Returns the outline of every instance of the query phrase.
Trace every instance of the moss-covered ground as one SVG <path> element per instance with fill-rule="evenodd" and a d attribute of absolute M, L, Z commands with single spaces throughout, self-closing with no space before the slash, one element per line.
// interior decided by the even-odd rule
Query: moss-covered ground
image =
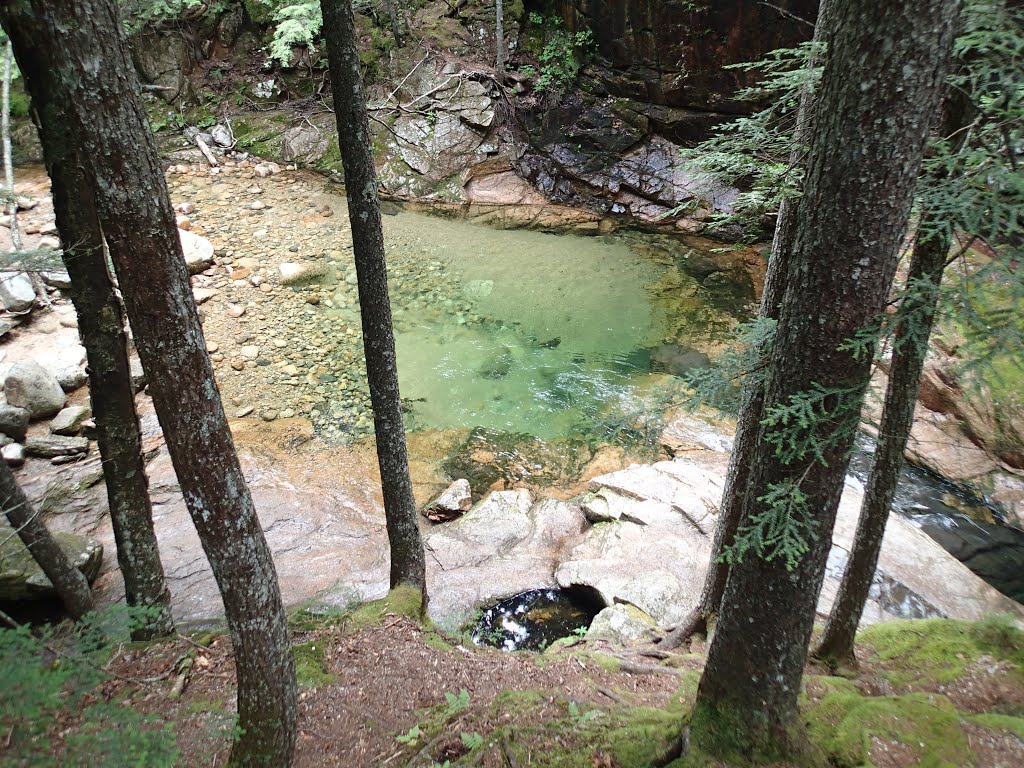
<path fill-rule="evenodd" d="M 853 768 L 860 766 L 1024 766 L 1024 633 L 999 617 L 978 623 L 943 620 L 893 622 L 871 628 L 860 634 L 857 675 L 843 679 L 806 670 L 798 729 L 799 755 L 778 763 L 738 749 L 730 733 L 706 729 L 707 720 L 693 714 L 705 649 L 699 641 L 689 652 L 668 653 L 651 646 L 619 647 L 574 638 L 554 644 L 543 653 L 507 653 L 473 646 L 465 637 L 449 636 L 422 619 L 417 590 L 402 588 L 377 601 L 342 610 L 308 605 L 293 613 L 291 623 L 300 696 L 296 765 L 599 768 L 784 765 Z M 115 647 L 104 666 L 113 676 L 90 694 L 127 701 L 151 722 L 176 736 L 180 765 L 208 765 L 225 760 L 234 726 L 234 665 L 228 637 L 208 631 L 190 638 Z M 56 713 L 45 736 L 52 740 L 54 757 L 64 754 L 64 740 L 78 737 L 77 712 Z M 18 764 L 20 749 L 40 743 L 21 723 L 0 748 L 0 764 Z M 192 660 L 183 686 L 179 677 L 184 656 Z"/>

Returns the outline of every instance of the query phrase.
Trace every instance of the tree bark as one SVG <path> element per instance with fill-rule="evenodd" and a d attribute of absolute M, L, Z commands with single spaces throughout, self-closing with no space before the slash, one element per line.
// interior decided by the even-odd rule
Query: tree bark
<path fill-rule="evenodd" d="M 397 47 L 402 48 L 401 30 L 397 8 L 397 0 L 385 0 L 386 8 L 389 16 L 389 20 L 395 42 Z"/>
<path fill-rule="evenodd" d="M 813 130 L 806 178 L 785 278 L 786 286 L 765 387 L 764 414 L 819 385 L 837 393 L 824 400 L 826 413 L 796 437 L 803 442 L 814 441 L 815 451 L 782 457 L 765 438 L 769 428 L 760 424 L 741 519 L 748 522 L 769 511 L 766 495 L 788 485 L 799 487 L 807 501 L 775 514 L 779 519 L 805 519 L 810 528 L 801 535 L 808 549 L 790 571 L 780 556 L 769 560 L 750 553 L 731 567 L 714 636 L 691 721 L 695 738 L 708 750 L 721 752 L 724 735 L 740 751 L 784 754 L 797 746 L 798 698 L 807 649 L 863 393 L 870 374 L 870 356 L 836 350 L 881 316 L 895 270 L 899 245 L 906 226 L 931 115 L 936 106 L 953 39 L 958 0 L 861 0 L 835 6 L 831 44 Z"/>
<path fill-rule="evenodd" d="M 63 127 L 68 121 L 63 102 L 45 93 L 33 101 L 33 115 L 44 146 L 44 157 L 51 181 L 56 221 L 63 245 L 63 260 L 71 282 L 71 297 L 77 313 L 79 332 L 87 354 L 91 401 L 118 558 L 129 606 L 148 609 L 132 633 L 133 640 L 147 640 L 173 633 L 174 629 L 170 600 L 152 521 L 152 512 L 142 451 L 142 441 L 131 378 L 122 304 L 116 294 L 108 272 L 100 223 L 89 181 L 75 146 L 65 140 Z"/>
<path fill-rule="evenodd" d="M 175 225 L 166 184 L 146 118 L 134 67 L 122 38 L 115 4 L 109 0 L 22 0 L 0 5 L 0 21 L 11 36 L 18 61 L 33 101 L 48 97 L 65 102 L 67 124 L 62 126 L 67 140 L 79 147 L 102 228 L 124 297 L 125 305 L 180 487 L 221 592 L 236 659 L 240 734 L 229 758 L 234 765 L 290 765 L 297 730 L 295 676 L 286 618 L 273 563 L 238 461 L 209 360 Z"/>
<path fill-rule="evenodd" d="M 855 668 L 854 640 L 873 579 L 910 431 L 930 334 L 938 305 L 939 291 L 951 242 L 949 227 L 932 221 L 926 212 L 922 216 L 911 258 L 907 283 L 910 291 L 903 301 L 895 334 L 889 376 L 874 458 L 864 495 L 853 548 L 844 572 L 838 595 L 814 655 L 832 668 Z M 968 123 L 969 101 L 958 93 L 946 92 L 939 129 L 943 136 L 966 135 L 962 130 Z M 944 179 L 932 179 L 933 183 L 941 184 Z"/>
<path fill-rule="evenodd" d="M 170 600 L 152 521 L 152 512 L 142 452 L 142 439 L 135 404 L 124 325 L 123 308 L 109 276 L 98 212 L 85 168 L 74 144 L 65 140 L 63 126 L 69 122 L 64 103 L 47 91 L 32 101 L 33 117 L 41 136 L 48 173 L 51 179 L 56 221 L 63 244 L 63 260 L 72 284 L 71 297 L 77 313 L 79 332 L 87 354 L 91 401 L 118 558 L 129 606 L 149 609 L 132 632 L 133 640 L 148 640 L 174 632 Z"/>
<path fill-rule="evenodd" d="M 503 7 L 503 0 L 495 0 L 496 18 L 495 28 L 496 46 L 496 59 L 495 68 L 497 81 L 501 84 L 504 80 L 505 72 L 505 53 L 504 30 Z"/>
<path fill-rule="evenodd" d="M 392 588 L 405 584 L 421 592 L 424 609 L 427 601 L 424 552 L 409 472 L 406 440 L 400 398 L 376 172 L 373 162 L 361 68 L 355 43 L 353 11 L 348 0 L 322 0 L 322 8 L 337 126 L 344 171 L 358 283 L 364 350 L 371 400 L 391 557 L 390 582 Z"/>
<path fill-rule="evenodd" d="M 13 52 L 9 39 L 4 46 L 4 62 L 1 100 L 2 102 L 2 115 L 0 115 L 0 135 L 2 135 L 5 184 L 9 198 L 6 202 L 5 209 L 9 210 L 10 218 L 10 235 L 13 250 L 20 251 L 22 247 L 22 243 L 17 218 L 17 203 L 14 187 L 13 163 L 10 127 L 10 87 L 12 75 L 11 68 Z"/>
<path fill-rule="evenodd" d="M 6 462 L 0 461 L 0 496 L 4 513 L 22 541 L 53 586 L 70 616 L 77 620 L 93 609 L 94 605 L 89 585 L 84 575 L 71 564 L 63 551 L 40 519 L 16 481 Z"/>
<path fill-rule="evenodd" d="M 679 647 L 697 633 L 706 635 L 710 625 L 719 610 L 730 566 L 722 557 L 724 549 L 732 545 L 741 522 L 745 493 L 757 443 L 757 428 L 762 418 L 764 399 L 764 378 L 750 375 L 744 383 L 741 394 L 741 406 L 707 573 L 698 605 L 681 625 L 664 639 L 661 646 L 668 649 Z M 795 226 L 798 199 L 785 197 L 781 203 L 758 316 L 778 321 Z M 801 95 L 794 130 L 790 163 L 793 168 L 802 167 L 806 160 L 806 146 L 810 140 L 816 97 L 810 89 L 806 89 Z M 827 44 L 835 0 L 821 0 L 814 35 L 815 42 Z M 757 350 L 757 359 L 767 366 L 771 350 L 769 343 Z M 821 62 L 810 60 L 807 67 L 816 66 Z"/>

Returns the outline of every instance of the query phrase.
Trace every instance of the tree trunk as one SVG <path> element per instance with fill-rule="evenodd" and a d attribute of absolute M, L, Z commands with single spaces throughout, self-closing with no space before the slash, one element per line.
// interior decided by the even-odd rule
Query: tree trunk
<path fill-rule="evenodd" d="M 863 498 L 854 546 L 844 572 L 838 595 L 814 655 L 833 668 L 855 668 L 854 640 L 873 579 L 912 423 L 920 379 L 928 349 L 928 341 L 937 309 L 939 290 L 951 241 L 948 228 L 930 220 L 926 212 L 918 224 L 918 236 L 913 249 L 907 283 L 908 292 L 902 303 L 895 335 L 886 396 L 877 439 L 874 459 Z M 970 103 L 961 93 L 946 92 L 939 129 L 942 136 L 966 136 Z M 944 179 L 933 179 L 933 183 L 941 184 Z"/>
<path fill-rule="evenodd" d="M 765 438 L 780 437 L 779 428 L 760 424 L 741 519 L 750 527 L 758 520 L 807 527 L 796 532 L 807 549 L 790 568 L 782 555 L 769 559 L 750 552 L 730 569 L 716 631 L 698 693 L 692 723 L 694 735 L 705 748 L 720 753 L 724 737 L 740 751 L 776 754 L 795 747 L 800 683 L 844 477 L 859 417 L 859 407 L 870 373 L 870 357 L 837 350 L 880 317 L 896 267 L 898 248 L 906 226 L 931 115 L 936 105 L 953 38 L 958 0 L 862 0 L 835 5 L 830 49 L 812 136 L 807 173 L 785 280 L 786 286 L 765 387 L 765 415 L 820 386 L 832 393 L 822 401 L 823 412 L 804 430 L 795 430 L 790 445 L 805 447 L 788 455 Z M 786 503 L 771 504 L 770 493 Z"/>
<path fill-rule="evenodd" d="M 94 605 L 89 585 L 84 575 L 72 565 L 28 501 L 5 462 L 0 461 L 0 499 L 4 513 L 22 541 L 52 584 L 70 616 L 77 620 L 93 609 Z"/>
<path fill-rule="evenodd" d="M 686 621 L 664 639 L 662 647 L 672 649 L 686 642 L 695 634 L 707 634 L 710 623 L 718 613 L 730 566 L 722 557 L 725 549 L 732 545 L 740 525 L 747 484 L 757 442 L 757 428 L 762 418 L 764 398 L 764 380 L 761 376 L 747 377 L 742 389 L 740 411 L 707 573 L 699 602 Z M 785 197 L 781 203 L 758 316 L 778 321 L 795 226 L 798 199 Z M 810 142 L 816 96 L 807 88 L 801 95 L 794 131 L 790 165 L 795 168 L 803 166 L 806 160 L 806 145 Z M 827 44 L 835 0 L 821 0 L 814 35 L 815 42 Z M 769 344 L 764 344 L 758 351 L 757 359 L 767 366 L 771 350 Z M 821 62 L 810 60 L 807 67 L 816 66 Z"/>
<path fill-rule="evenodd" d="M 32 101 L 33 113 L 41 135 L 47 169 L 51 179 L 56 221 L 63 244 L 63 260 L 71 282 L 71 297 L 77 313 L 79 332 L 87 353 L 90 394 L 118 558 L 129 606 L 148 609 L 132 633 L 133 640 L 146 640 L 170 634 L 174 629 L 170 600 L 152 522 L 152 512 L 142 452 L 142 441 L 131 378 L 122 306 L 109 276 L 95 199 L 75 145 L 63 140 L 64 127 L 69 121 L 64 102 L 47 92 Z"/>
<path fill-rule="evenodd" d="M 397 8 L 397 0 L 385 0 L 386 8 L 389 16 L 389 20 L 396 46 L 402 48 L 401 30 Z"/>
<path fill-rule="evenodd" d="M 503 8 L 503 0 L 495 0 L 496 14 L 495 32 L 496 42 L 496 61 L 495 66 L 496 78 L 499 83 L 503 83 L 505 74 L 505 50 L 504 31 Z"/>
<path fill-rule="evenodd" d="M 17 202 L 14 190 L 14 183 L 12 150 L 10 128 L 10 87 L 12 75 L 11 69 L 13 53 L 10 39 L 4 45 L 4 62 L 1 99 L 2 101 L 2 115 L 0 115 L 0 135 L 2 135 L 5 184 L 9 197 L 4 208 L 10 212 L 10 233 L 12 246 L 15 251 L 20 251 L 22 247 L 20 232 L 17 219 Z"/>
<path fill-rule="evenodd" d="M 209 360 L 176 229 L 166 184 L 147 122 L 133 65 L 121 35 L 115 4 L 109 0 L 24 0 L 0 5 L 0 19 L 13 40 L 18 61 L 34 102 L 48 97 L 65 103 L 64 140 L 78 146 L 102 228 L 124 297 L 125 304 L 178 481 L 222 595 L 237 666 L 240 734 L 231 752 L 232 765 L 289 765 L 296 735 L 295 673 L 286 620 L 273 563 L 237 458 Z"/>
<path fill-rule="evenodd" d="M 350 2 L 322 1 L 322 7 L 338 133 L 344 171 L 357 275 L 366 366 L 370 392 L 391 557 L 390 581 L 392 589 L 402 584 L 412 586 L 420 592 L 426 607 L 425 558 L 409 471 L 406 442 L 400 398 L 376 172 L 373 162 L 360 64 L 355 43 L 353 14 Z"/>

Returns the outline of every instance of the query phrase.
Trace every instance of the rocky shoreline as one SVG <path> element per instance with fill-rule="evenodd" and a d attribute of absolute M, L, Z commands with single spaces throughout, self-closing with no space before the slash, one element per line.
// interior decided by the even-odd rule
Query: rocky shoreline
<path fill-rule="evenodd" d="M 316 176 L 255 160 L 227 161 L 218 169 L 176 163 L 169 171 L 170 186 L 192 262 L 193 286 L 218 379 L 289 606 L 312 600 L 338 605 L 381 596 L 387 587 L 386 541 L 369 432 L 369 411 L 360 359 L 358 323 L 347 220 L 335 192 Z M 600 452 L 581 468 L 569 491 L 520 488 L 487 494 L 460 520 L 434 527 L 423 521 L 430 555 L 434 619 L 453 627 L 486 602 L 526 589 L 584 584 L 598 591 L 607 603 L 629 602 L 660 623 L 672 623 L 696 596 L 714 524 L 710 489 L 721 485 L 728 443 L 715 426 L 683 419 L 675 421 L 661 438 L 676 460 L 632 467 L 621 451 Z M 116 601 L 121 594 L 96 449 L 80 433 L 88 434 L 82 351 L 69 302 L 52 288 L 53 307 L 22 318 L 0 344 L 0 373 L 36 357 L 70 384 L 59 405 L 74 409 L 75 450 L 62 456 L 29 455 L 17 478 L 54 528 L 98 540 L 106 548 L 96 586 L 102 602 Z M 990 610 L 1019 610 L 903 520 L 894 519 L 872 611 L 875 621 L 900 615 L 943 615 L 972 618 Z M 140 399 L 158 532 L 178 618 L 185 621 L 209 620 L 220 614 L 219 599 L 177 487 L 147 395 Z M 395 322 L 442 306 L 470 323 L 482 322 L 469 299 L 446 283 L 443 264 L 396 256 L 389 261 L 398 302 Z M 417 501 L 425 505 L 450 479 L 438 456 L 449 455 L 467 434 L 459 432 L 412 434 Z M 642 587 L 630 546 L 650 547 L 651 535 L 664 544 L 659 578 Z M 34 238 L 47 237 L 45 179 L 29 176 L 24 185 L 40 199 L 29 223 Z M 53 443 L 53 422 L 36 419 L 26 429 L 24 446 Z M 832 570 L 841 566 L 852 526 L 838 532 Z M 848 487 L 844 521 L 857 508 L 857 489 Z M 340 332 L 325 336 L 326 318 Z M 958 585 L 937 594 L 932 584 Z M 593 499 L 577 496 L 589 484 Z M 146 384 L 139 368 L 137 386 Z"/>

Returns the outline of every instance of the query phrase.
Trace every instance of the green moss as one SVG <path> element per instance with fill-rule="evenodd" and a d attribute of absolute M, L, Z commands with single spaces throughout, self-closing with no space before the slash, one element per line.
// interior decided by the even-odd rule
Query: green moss
<path fill-rule="evenodd" d="M 11 87 L 10 96 L 10 114 L 12 118 L 26 117 L 29 113 L 30 105 L 30 100 L 26 93 L 15 85 Z"/>
<path fill-rule="evenodd" d="M 301 606 L 292 612 L 288 619 L 289 627 L 294 631 L 312 631 L 318 629 L 343 625 L 348 613 L 332 606 L 327 606 L 310 602 Z"/>
<path fill-rule="evenodd" d="M 853 767 L 871 764 L 870 753 L 874 739 L 902 744 L 914 752 L 922 766 L 953 766 L 967 764 L 970 753 L 966 736 L 960 725 L 960 716 L 946 697 L 935 694 L 908 694 L 903 696 L 863 697 L 849 682 L 834 679 L 831 689 L 807 713 L 812 742 L 824 749 L 832 765 Z"/>
<path fill-rule="evenodd" d="M 620 660 L 610 655 L 601 653 L 591 653 L 586 656 L 601 669 L 610 672 L 617 672 L 621 669 L 621 664 Z"/>
<path fill-rule="evenodd" d="M 627 768 L 644 768 L 658 763 L 678 737 L 684 721 L 685 713 L 676 696 L 666 708 L 614 706 L 607 709 L 579 704 L 569 699 L 553 699 L 550 690 L 503 691 L 491 704 L 493 714 L 513 724 L 493 730 L 485 739 L 492 743 L 500 743 L 515 758 L 541 768 L 590 768 L 594 765 L 610 764 Z M 552 705 L 564 715 L 552 716 Z M 537 711 L 542 709 L 545 716 L 537 718 Z M 528 726 L 524 723 L 537 721 L 541 724 Z"/>
<path fill-rule="evenodd" d="M 888 622 L 870 627 L 859 635 L 857 640 L 874 653 L 867 660 L 868 665 L 877 665 L 881 673 L 897 686 L 922 685 L 926 686 L 947 683 L 959 678 L 969 664 L 984 656 L 1012 662 L 1017 668 L 1014 672 L 1024 680 L 1024 634 L 1005 618 L 992 617 L 982 622 L 969 622 L 941 619 Z"/>
<path fill-rule="evenodd" d="M 970 715 L 965 718 L 970 722 L 991 730 L 1006 731 L 1014 734 L 1024 742 L 1024 718 L 1011 716 L 1002 714 L 984 713 L 985 714 Z"/>
<path fill-rule="evenodd" d="M 229 714 L 225 702 L 218 700 L 209 700 L 201 699 L 188 702 L 186 710 L 188 714 L 205 714 L 209 713 L 218 714 Z"/>
<path fill-rule="evenodd" d="M 335 677 L 326 670 L 324 641 L 315 640 L 310 642 L 292 647 L 295 660 L 297 683 L 302 686 L 316 688 L 327 685 L 335 681 Z"/>
<path fill-rule="evenodd" d="M 396 615 L 405 616 L 421 622 L 423 617 L 422 594 L 415 588 L 408 585 L 400 585 L 394 589 L 384 598 L 362 604 L 349 613 L 344 621 L 345 626 L 352 630 L 357 630 L 370 627 L 379 626 L 387 616 Z"/>
<path fill-rule="evenodd" d="M 333 131 L 328 141 L 328 145 L 323 155 L 315 164 L 318 170 L 331 172 L 342 173 L 343 167 L 338 137 Z"/>

